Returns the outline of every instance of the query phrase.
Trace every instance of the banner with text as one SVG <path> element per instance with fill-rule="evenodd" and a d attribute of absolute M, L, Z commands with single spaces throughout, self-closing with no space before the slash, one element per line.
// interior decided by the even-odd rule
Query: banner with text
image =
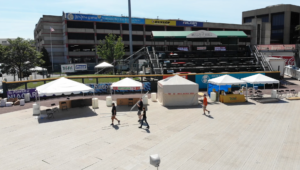
<path fill-rule="evenodd" d="M 89 21 L 107 22 L 125 23 L 129 23 L 129 18 L 127 17 L 122 17 L 110 16 L 94 15 L 82 14 L 78 14 L 66 13 L 66 19 L 68 20 L 72 20 Z M 132 18 L 132 24 L 145 24 L 145 19 L 139 18 Z"/>
<path fill-rule="evenodd" d="M 26 97 L 24 96 L 27 92 L 28 93 L 30 94 L 30 98 L 34 98 L 38 96 L 37 91 L 36 93 L 36 89 L 26 89 L 28 90 L 22 89 L 24 90 L 17 90 L 9 91 L 8 90 L 7 95 L 8 100 L 10 98 L 14 98 L 23 99 Z"/>
<path fill-rule="evenodd" d="M 189 21 L 176 21 L 176 26 L 182 26 L 197 27 L 203 27 L 203 22 Z"/>
<path fill-rule="evenodd" d="M 257 49 L 259 50 L 266 51 L 287 51 L 294 50 L 295 48 L 295 44 L 291 44 L 289 45 L 257 45 Z"/>
<path fill-rule="evenodd" d="M 150 25 L 159 25 L 172 26 L 176 26 L 176 21 L 168 20 L 161 20 L 149 19 L 145 19 L 145 24 Z"/>

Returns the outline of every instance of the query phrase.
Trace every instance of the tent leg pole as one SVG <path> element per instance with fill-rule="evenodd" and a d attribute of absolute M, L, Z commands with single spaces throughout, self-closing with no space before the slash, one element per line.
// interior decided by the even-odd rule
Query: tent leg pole
<path fill-rule="evenodd" d="M 247 82 L 246 85 L 246 101 L 248 101 L 248 91 Z"/>
<path fill-rule="evenodd" d="M 220 101 L 220 84 L 219 87 L 219 92 L 218 90 L 219 96 L 219 103 Z"/>

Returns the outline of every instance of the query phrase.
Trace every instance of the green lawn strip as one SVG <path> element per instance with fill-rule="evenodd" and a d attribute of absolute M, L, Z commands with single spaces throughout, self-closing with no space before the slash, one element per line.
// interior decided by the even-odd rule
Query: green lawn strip
<path fill-rule="evenodd" d="M 117 76 L 116 78 L 98 78 L 98 83 L 111 83 L 116 82 L 120 80 Z M 27 83 L 27 89 L 35 88 L 39 86 L 44 84 L 44 81 L 36 81 L 38 82 L 33 82 Z M 19 83 L 19 86 L 18 84 L 10 85 L 12 86 L 8 89 L 10 90 L 14 90 L 25 89 L 25 84 L 23 83 Z M 95 84 L 97 82 L 96 79 L 97 78 L 90 78 L 86 77 L 88 78 L 84 78 L 84 84 Z M 82 78 L 76 78 L 72 79 L 69 79 L 80 83 L 82 83 Z M 135 77 L 132 79 L 136 80 L 140 80 L 140 78 L 139 77 Z M 49 80 L 51 81 L 46 81 L 47 84 L 52 81 L 54 80 Z M 85 75 L 80 75 L 81 76 L 87 76 Z M 78 75 L 76 75 L 76 76 L 80 76 Z"/>

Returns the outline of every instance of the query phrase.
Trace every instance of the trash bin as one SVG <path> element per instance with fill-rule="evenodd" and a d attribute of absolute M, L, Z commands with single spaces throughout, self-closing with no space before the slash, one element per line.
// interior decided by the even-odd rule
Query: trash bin
<path fill-rule="evenodd" d="M 157 101 L 156 97 L 156 93 L 151 93 L 151 98 L 152 102 L 156 102 Z"/>
<path fill-rule="evenodd" d="M 111 96 L 107 96 L 106 99 L 106 105 L 109 107 L 113 106 L 112 105 L 112 100 Z"/>
<path fill-rule="evenodd" d="M 92 107 L 93 109 L 98 108 L 98 98 L 93 98 L 92 101 Z"/>
<path fill-rule="evenodd" d="M 21 99 L 20 102 L 20 106 L 24 106 L 25 104 L 25 99 Z"/>
<path fill-rule="evenodd" d="M 24 94 L 25 102 L 30 102 L 30 93 L 26 93 Z"/>
<path fill-rule="evenodd" d="M 271 97 L 272 98 L 277 98 L 277 90 L 272 90 Z"/>
<path fill-rule="evenodd" d="M 40 114 L 40 106 L 36 103 L 34 103 L 33 106 L 33 115 L 35 116 L 39 116 Z"/>
<path fill-rule="evenodd" d="M 212 102 L 216 102 L 216 93 L 215 92 L 211 92 L 210 95 L 210 99 Z"/>
<path fill-rule="evenodd" d="M 143 104 L 147 105 L 148 103 L 148 96 L 143 96 L 142 101 L 143 99 Z"/>

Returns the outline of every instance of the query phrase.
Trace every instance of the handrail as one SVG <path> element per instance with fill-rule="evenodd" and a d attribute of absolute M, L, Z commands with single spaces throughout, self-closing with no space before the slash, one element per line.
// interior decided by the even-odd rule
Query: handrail
<path fill-rule="evenodd" d="M 256 46 L 255 44 L 254 46 L 255 52 L 260 55 L 263 62 L 264 64 L 265 62 L 270 71 L 274 71 L 273 70 L 270 64 L 269 65 L 269 61 L 268 63 L 265 58 L 261 52 L 260 53 Z"/>
<path fill-rule="evenodd" d="M 125 61 L 132 57 L 133 56 L 138 53 L 145 48 L 147 47 L 144 47 L 142 48 L 131 55 L 122 61 Z"/>
<path fill-rule="evenodd" d="M 126 61 L 131 58 L 131 57 L 135 55 L 141 51 L 145 48 L 147 47 L 143 47 L 137 51 L 125 59 L 121 61 Z M 96 74 L 97 74 L 104 70 L 105 69 L 107 68 L 104 68 L 100 70 L 95 73 Z M 114 61 L 110 64 L 113 65 L 114 65 L 116 61 Z"/>

